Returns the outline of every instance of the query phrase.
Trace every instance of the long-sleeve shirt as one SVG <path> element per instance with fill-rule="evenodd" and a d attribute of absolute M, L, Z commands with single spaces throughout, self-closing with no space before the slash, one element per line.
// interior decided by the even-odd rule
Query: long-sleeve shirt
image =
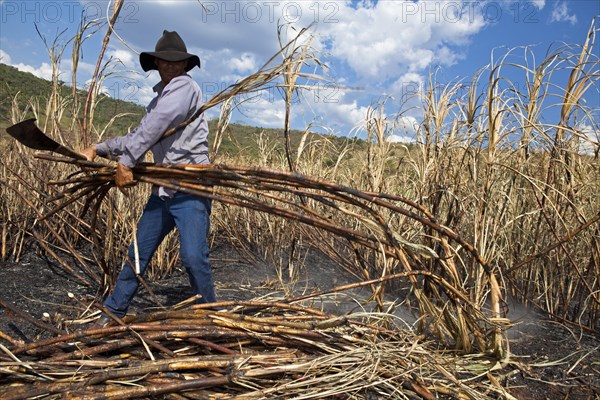
<path fill-rule="evenodd" d="M 197 83 L 188 75 L 184 74 L 171 80 L 166 86 L 161 82 L 154 86 L 154 91 L 158 94 L 147 107 L 147 113 L 136 128 L 124 136 L 116 137 L 96 145 L 97 154 L 101 156 L 109 156 L 117 158 L 119 162 L 130 168 L 142 160 L 147 151 L 151 150 L 155 162 L 162 164 L 209 164 L 208 151 L 208 126 L 203 114 L 183 129 L 166 138 L 161 139 L 166 131 L 189 119 L 202 106 L 202 92 Z M 173 196 L 173 191 L 154 187 L 153 191 L 160 196 Z"/>

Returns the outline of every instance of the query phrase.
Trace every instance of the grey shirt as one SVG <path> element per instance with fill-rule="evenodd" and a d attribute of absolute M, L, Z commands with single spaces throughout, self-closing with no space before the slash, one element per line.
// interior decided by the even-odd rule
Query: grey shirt
<path fill-rule="evenodd" d="M 150 149 L 155 162 L 161 164 L 208 164 L 208 126 L 203 114 L 186 127 L 167 138 L 161 139 L 163 134 L 168 130 L 189 119 L 202 106 L 202 93 L 200 87 L 189 75 L 185 74 L 172 79 L 165 87 L 161 81 L 153 88 L 157 95 L 147 107 L 147 113 L 135 129 L 123 136 L 110 139 L 95 146 L 98 155 L 118 158 L 119 162 L 130 168 L 142 161 L 145 153 Z M 153 188 L 153 193 L 163 196 L 171 197 L 174 191 L 163 188 Z"/>

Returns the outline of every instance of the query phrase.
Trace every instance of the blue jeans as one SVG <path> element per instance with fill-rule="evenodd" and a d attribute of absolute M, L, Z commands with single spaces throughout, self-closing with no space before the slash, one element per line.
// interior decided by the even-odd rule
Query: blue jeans
<path fill-rule="evenodd" d="M 177 192 L 172 198 L 162 199 L 155 195 L 151 195 L 141 217 L 137 227 L 137 240 L 140 270 L 140 274 L 143 275 L 154 253 L 167 234 L 177 227 L 180 241 L 180 258 L 188 274 L 191 286 L 194 292 L 202 296 L 200 302 L 212 303 L 216 301 L 211 268 L 209 259 L 208 234 L 210 227 L 211 200 L 193 195 Z M 139 287 L 139 282 L 135 273 L 135 256 L 133 242 L 128 249 L 128 258 L 119 275 L 114 289 L 103 305 L 118 317 L 124 316 Z"/>

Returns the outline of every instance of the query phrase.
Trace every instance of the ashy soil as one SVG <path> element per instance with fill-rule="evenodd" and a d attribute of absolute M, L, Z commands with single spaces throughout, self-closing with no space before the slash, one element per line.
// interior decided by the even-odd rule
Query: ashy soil
<path fill-rule="evenodd" d="M 500 382 L 516 399 L 531 400 L 573 399 L 577 400 L 600 399 L 600 333 L 587 332 L 552 321 L 522 306 L 512 305 L 508 317 L 518 323 L 508 333 L 511 357 Z M 32 318 L 69 329 L 68 322 L 81 318 L 82 302 L 89 305 L 94 298 L 100 298 L 99 289 L 82 285 L 55 263 L 39 257 L 32 250 L 17 262 L 9 260 L 0 262 L 0 298 Z M 266 296 L 283 296 L 280 282 L 274 266 L 255 261 L 251 263 L 239 256 L 231 246 L 221 244 L 213 247 L 211 257 L 217 294 L 219 300 L 243 300 Z M 322 257 L 313 255 L 308 257 L 294 286 L 296 293 L 324 290 L 352 282 L 353 278 Z M 152 292 L 163 305 L 171 306 L 192 296 L 186 274 L 178 266 L 171 275 L 158 281 L 149 281 Z M 35 341 L 53 334 L 0 308 L 0 331 L 14 338 L 25 341 Z M 368 298 L 368 292 L 363 288 L 313 305 L 338 314 L 351 312 L 363 306 L 354 299 Z M 154 299 L 142 287 L 131 307 L 130 313 L 140 313 L 157 307 Z M 399 310 L 404 318 L 410 322 L 410 312 Z M 11 346 L 0 337 L 0 343 Z M 75 298 L 68 297 L 71 292 Z"/>

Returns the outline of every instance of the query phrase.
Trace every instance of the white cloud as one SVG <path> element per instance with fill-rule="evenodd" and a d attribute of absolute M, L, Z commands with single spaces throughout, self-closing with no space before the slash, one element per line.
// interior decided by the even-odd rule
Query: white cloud
<path fill-rule="evenodd" d="M 388 116 L 388 120 L 391 131 L 386 137 L 386 141 L 394 143 L 415 143 L 416 139 L 416 131 L 419 125 L 416 118 L 411 116 L 401 116 L 396 118 L 392 120 L 393 116 Z"/>
<path fill-rule="evenodd" d="M 152 85 L 144 86 L 139 83 L 139 74 L 133 70 L 123 69 L 126 67 L 133 68 L 133 61 L 131 53 L 121 50 L 111 50 L 106 54 L 114 57 L 115 60 L 121 60 L 122 64 L 113 61 L 112 67 L 106 70 L 107 76 L 100 83 L 102 93 L 114 98 L 134 102 L 141 104 L 147 104 L 154 96 L 152 89 Z M 40 78 L 47 80 L 52 80 L 52 65 L 44 62 L 39 66 L 35 66 L 22 63 L 12 63 L 10 55 L 0 49 L 0 61 L 16 68 L 20 71 L 30 73 Z M 85 90 L 89 88 L 91 78 L 96 66 L 80 60 L 77 67 L 78 88 Z M 63 59 L 59 66 L 59 79 L 67 85 L 71 85 L 72 81 L 72 61 L 69 59 Z M 158 75 L 156 78 L 158 82 Z"/>
<path fill-rule="evenodd" d="M 348 2 L 340 10 L 340 21 L 325 28 L 331 42 L 330 50 L 333 55 L 345 61 L 360 75 L 379 80 L 385 79 L 406 71 L 419 71 L 429 66 L 435 60 L 444 64 L 455 63 L 455 56 L 451 57 L 448 45 L 467 43 L 470 37 L 480 31 L 485 24 L 483 18 L 475 12 L 469 12 L 467 3 L 452 1 L 381 1 L 367 6 L 361 4 L 355 9 Z"/>
<path fill-rule="evenodd" d="M 531 2 L 534 6 L 540 10 L 544 8 L 545 6 L 545 0 L 531 0 Z"/>
<path fill-rule="evenodd" d="M 519 7 L 520 10 L 527 10 L 527 12 L 531 12 L 531 8 L 532 6 L 536 8 L 536 10 L 542 10 L 546 4 L 546 0 L 521 0 L 517 1 L 513 0 L 487 0 L 478 2 L 475 3 L 484 7 L 489 7 L 490 11 L 489 16 L 495 15 L 496 10 L 493 9 L 496 8 L 496 5 L 500 6 L 504 9 L 500 13 L 509 12 L 517 12 L 515 7 Z"/>
<path fill-rule="evenodd" d="M 387 137 L 387 141 L 393 143 L 414 143 L 415 141 L 415 137 L 405 136 L 393 134 Z"/>
<path fill-rule="evenodd" d="M 457 51 L 446 46 L 441 46 L 436 53 L 434 60 L 438 61 L 439 64 L 448 66 L 456 64 L 459 60 L 464 59 L 464 55 L 463 55 Z"/>
<path fill-rule="evenodd" d="M 570 13 L 568 7 L 567 1 L 557 1 L 554 5 L 552 11 L 551 18 L 551 22 L 568 22 L 573 25 L 577 23 L 577 19 L 576 15 Z"/>
<path fill-rule="evenodd" d="M 112 48 L 111 50 L 107 52 L 107 55 L 115 60 L 117 60 L 126 68 L 134 70 L 139 70 L 139 56 L 131 51 L 129 50 Z"/>
<path fill-rule="evenodd" d="M 333 102 L 324 102 L 318 103 L 313 106 L 317 117 L 322 121 L 323 125 L 329 127 L 343 135 L 349 135 L 353 131 L 360 131 L 364 130 L 365 123 L 368 107 L 359 105 L 358 101 L 347 98 L 342 94 Z"/>
<path fill-rule="evenodd" d="M 363 137 L 366 133 L 366 119 L 369 112 L 369 107 L 361 106 L 356 100 L 345 99 L 342 97 L 340 102 L 321 105 L 318 111 L 321 114 L 324 124 L 329 127 L 337 127 L 339 134 L 346 135 L 352 135 Z M 400 142 L 404 143 L 415 142 L 415 133 L 418 126 L 417 117 L 405 115 L 399 116 L 396 114 L 383 113 L 382 117 L 386 119 L 389 131 L 385 140 L 392 142 Z M 388 98 L 385 102 L 378 105 L 382 107 L 384 103 L 386 109 L 390 109 L 395 112 L 397 104 L 390 102 L 394 99 Z M 339 131 L 344 127 L 352 127 L 351 131 Z"/>
<path fill-rule="evenodd" d="M 414 72 L 409 72 L 401 76 L 390 85 L 388 95 L 392 98 L 398 109 L 407 110 L 420 110 L 421 96 L 425 83 L 425 77 L 421 74 Z"/>
<path fill-rule="evenodd" d="M 237 111 L 234 121 L 267 128 L 282 128 L 284 124 L 285 113 L 285 109 L 283 100 L 279 100 L 272 99 L 268 93 L 262 93 L 254 97 L 248 97 L 246 101 L 241 104 Z"/>
<path fill-rule="evenodd" d="M 23 72 L 28 72 L 40 78 L 48 80 L 52 80 L 52 66 L 48 63 L 42 63 L 39 67 L 35 67 L 21 63 L 13 64 L 14 67 Z"/>
<path fill-rule="evenodd" d="M 202 60 L 204 52 L 217 52 L 227 49 L 238 55 L 244 52 L 261 55 L 271 53 L 277 49 L 277 43 L 274 37 L 274 25 L 278 16 L 270 17 L 267 14 L 269 7 L 262 6 L 263 2 L 223 1 L 153 1 L 131 3 L 131 23 L 120 24 L 120 35 L 136 51 L 152 51 L 164 30 L 177 31 L 187 45 L 188 51 L 203 50 L 198 54 Z M 264 2 L 268 4 L 281 4 L 278 2 Z M 260 14 L 255 16 L 257 9 Z"/>
<path fill-rule="evenodd" d="M 247 52 L 243 52 L 239 57 L 232 58 L 230 61 L 233 70 L 242 73 L 250 73 L 254 72 L 257 68 L 255 56 L 252 54 Z"/>
<path fill-rule="evenodd" d="M 176 29 L 191 48 L 203 59 L 215 59 L 211 54 L 230 54 L 229 60 L 236 73 L 245 73 L 256 67 L 257 60 L 266 60 L 278 50 L 276 23 L 292 23 L 296 30 L 284 29 L 284 35 L 288 38 L 295 34 L 299 28 L 316 21 L 314 48 L 327 50 L 333 57 L 346 62 L 359 76 L 380 81 L 408 71 L 419 71 L 435 62 L 449 65 L 456 62 L 457 52 L 448 46 L 467 43 L 470 38 L 482 29 L 485 23 L 481 15 L 471 10 L 473 2 L 446 0 L 433 2 L 422 0 L 416 2 L 410 1 L 398 1 L 362 2 L 357 5 L 346 1 L 314 2 L 283 1 L 279 2 L 202 2 L 203 7 L 195 1 L 139 2 L 136 17 L 138 24 L 121 24 L 122 37 L 130 41 L 130 45 L 139 50 L 152 48 L 164 29 Z M 164 15 L 177 15 L 177 19 L 171 21 Z M 220 72 L 233 70 L 218 68 Z"/>
<path fill-rule="evenodd" d="M 51 63 L 44 62 L 38 66 L 22 63 L 14 63 L 11 56 L 0 48 L 0 62 L 15 67 L 20 71 L 30 73 L 39 78 L 51 81 L 53 69 Z M 59 63 L 58 79 L 68 85 L 72 85 L 72 61 L 69 59 L 64 59 Z M 78 80 L 85 79 L 91 77 L 95 67 L 94 65 L 81 61 L 79 61 L 77 68 Z M 82 87 L 79 83 L 77 86 Z"/>
<path fill-rule="evenodd" d="M 580 154 L 590 155 L 594 155 L 596 151 L 600 148 L 600 132 L 594 130 L 593 127 L 588 125 L 580 128 L 580 133 L 577 135 L 579 139 L 579 146 L 578 150 Z"/>
<path fill-rule="evenodd" d="M 9 54 L 4 51 L 5 50 L 0 49 L 0 62 L 5 64 L 10 65 L 11 63 L 11 58 Z"/>
<path fill-rule="evenodd" d="M 136 90 L 136 101 L 138 104 L 145 105 L 149 104 L 151 101 L 156 95 L 151 86 L 152 85 L 138 85 Z"/>
<path fill-rule="evenodd" d="M 538 10 L 544 9 L 547 0 L 522 0 L 517 3 L 515 0 L 500 0 L 500 2 L 504 8 L 510 10 L 514 10 L 517 6 L 523 9 L 529 9 L 530 5 L 534 6 Z M 490 2 L 494 2 L 498 0 L 489 0 Z"/>

